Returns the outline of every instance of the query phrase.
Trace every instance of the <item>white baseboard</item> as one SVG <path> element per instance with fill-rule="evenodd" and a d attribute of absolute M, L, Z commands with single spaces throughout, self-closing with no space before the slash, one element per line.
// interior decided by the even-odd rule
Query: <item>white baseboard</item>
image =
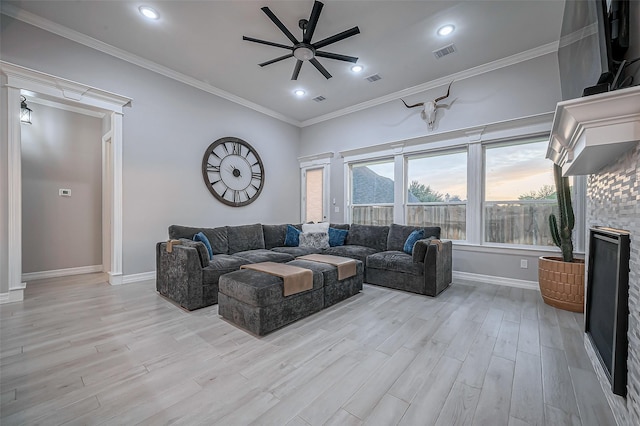
<path fill-rule="evenodd" d="M 24 290 L 25 289 L 21 288 L 19 289 L 15 289 L 11 290 L 7 293 L 0 293 L 0 304 L 10 303 L 23 301 L 24 299 Z"/>
<path fill-rule="evenodd" d="M 156 271 L 150 271 L 148 272 L 133 274 L 126 275 L 122 277 L 122 284 L 127 284 L 144 281 L 151 280 L 155 280 L 156 276 Z"/>
<path fill-rule="evenodd" d="M 459 280 L 470 281 L 513 287 L 536 290 L 539 290 L 539 286 L 537 281 L 531 281 L 502 277 L 470 273 L 465 272 L 453 271 L 453 280 Z"/>
<path fill-rule="evenodd" d="M 94 265 L 90 266 L 62 269 L 45 271 L 28 273 L 22 273 L 22 281 L 31 281 L 40 279 L 44 279 L 68 276 L 91 273 L 100 272 L 102 271 L 102 265 Z"/>

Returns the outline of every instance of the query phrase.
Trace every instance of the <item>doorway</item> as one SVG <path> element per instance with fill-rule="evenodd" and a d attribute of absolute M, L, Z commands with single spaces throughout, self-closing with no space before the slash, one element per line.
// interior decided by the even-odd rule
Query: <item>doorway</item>
<path fill-rule="evenodd" d="M 95 88 L 5 62 L 0 62 L 0 70 L 2 78 L 2 100 L 4 104 L 2 110 L 2 122 L 7 123 L 6 130 L 1 132 L 3 150 L 6 146 L 8 167 L 7 180 L 7 240 L 2 242 L 6 256 L 7 268 L 3 268 L 0 292 L 9 294 L 5 298 L 8 302 L 23 300 L 23 294 L 26 284 L 22 279 L 22 184 L 21 163 L 20 95 L 23 95 L 76 106 L 103 113 L 104 150 L 108 151 L 106 168 L 108 180 L 102 185 L 108 186 L 109 203 L 103 203 L 103 216 L 108 218 L 109 226 L 103 228 L 103 241 L 109 242 L 107 264 L 103 263 L 102 268 L 108 274 L 110 285 L 122 284 L 122 127 L 123 107 L 131 104 L 131 99 Z"/>

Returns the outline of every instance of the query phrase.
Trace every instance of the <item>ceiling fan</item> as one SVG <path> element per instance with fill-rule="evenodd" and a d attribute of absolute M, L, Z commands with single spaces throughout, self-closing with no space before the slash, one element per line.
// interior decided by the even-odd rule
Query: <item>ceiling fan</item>
<path fill-rule="evenodd" d="M 319 41 L 312 43 L 312 38 L 322 9 L 324 4 L 315 0 L 309 20 L 301 19 L 298 23 L 299 28 L 303 30 L 303 37 L 300 42 L 275 15 L 268 7 L 262 7 L 261 9 L 294 45 L 288 46 L 283 44 L 257 39 L 251 37 L 243 36 L 243 40 L 291 50 L 291 53 L 259 64 L 262 67 L 293 57 L 297 59 L 291 79 L 296 81 L 304 61 L 308 61 L 321 73 L 328 79 L 332 77 L 330 73 L 320 64 L 316 57 L 326 58 L 356 63 L 359 58 L 329 52 L 325 52 L 318 50 L 326 46 L 360 33 L 360 29 L 357 26 Z"/>

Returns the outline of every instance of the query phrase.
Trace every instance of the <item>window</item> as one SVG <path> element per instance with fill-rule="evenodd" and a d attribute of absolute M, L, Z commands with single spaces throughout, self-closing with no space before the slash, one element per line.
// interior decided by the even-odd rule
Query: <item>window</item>
<path fill-rule="evenodd" d="M 318 169 L 308 169 L 303 171 L 303 175 L 305 186 L 304 190 L 305 208 L 305 222 L 323 222 L 325 219 L 324 210 L 324 168 Z"/>
<path fill-rule="evenodd" d="M 441 236 L 448 239 L 461 240 L 466 240 L 467 181 L 467 150 L 452 151 L 415 157 L 410 157 L 407 161 L 407 178 L 408 183 L 406 221 L 407 225 L 420 226 L 441 226 Z"/>
<path fill-rule="evenodd" d="M 382 160 L 384 161 L 356 164 L 352 164 L 350 168 L 351 195 L 349 205 L 352 223 L 372 225 L 390 225 L 393 221 L 394 205 L 394 162 L 390 160 Z"/>
<path fill-rule="evenodd" d="M 548 224 L 548 216 L 556 210 L 555 186 L 553 180 L 552 163 L 545 158 L 548 143 L 547 139 L 536 139 L 516 144 L 502 144 L 485 146 L 485 181 L 483 209 L 484 227 L 484 242 L 523 245 L 551 246 L 553 243 Z"/>

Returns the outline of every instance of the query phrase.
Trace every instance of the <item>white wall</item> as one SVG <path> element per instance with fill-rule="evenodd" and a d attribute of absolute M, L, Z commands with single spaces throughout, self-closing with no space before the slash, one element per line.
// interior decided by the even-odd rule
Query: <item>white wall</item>
<path fill-rule="evenodd" d="M 4 87 L 6 77 L 0 75 L 0 128 L 4 129 L 0 135 L 0 237 L 0 272 L 0 295 L 9 294 L 9 289 L 8 274 L 4 271 L 8 271 L 8 249 L 7 242 L 9 237 L 8 232 L 8 172 L 8 152 L 6 148 L 8 144 L 7 135 L 8 124 L 7 119 L 8 115 L 5 110 L 7 102 L 7 91 Z M 0 24 L 4 23 L 0 19 Z"/>
<path fill-rule="evenodd" d="M 29 273 L 98 265 L 102 264 L 101 184 L 102 164 L 101 119 L 30 102 L 29 106 L 32 110 L 32 125 L 21 125 L 22 171 L 22 206 L 23 240 L 22 273 Z M 58 189 L 71 189 L 71 197 L 61 197 Z"/>
<path fill-rule="evenodd" d="M 557 102 L 561 100 L 557 56 L 553 53 L 453 83 L 450 97 L 442 102 L 450 108 L 439 109 L 437 126 L 431 134 L 442 133 L 554 111 Z M 306 127 L 302 129 L 301 155 L 311 155 L 329 151 L 338 152 L 406 140 L 429 135 L 426 124 L 420 118 L 418 108 L 409 110 L 398 100 Z M 461 250 L 454 247 L 454 271 L 497 276 L 529 281 L 537 281 L 537 252 L 517 251 L 511 253 Z M 335 223 L 343 222 L 345 200 L 343 159 L 337 154 L 332 160 L 331 175 L 331 197 L 340 208 L 340 212 L 331 211 L 331 221 Z M 410 104 L 426 99 L 433 99 L 446 93 L 446 86 L 408 97 L 405 101 Z M 520 269 L 520 259 L 528 260 L 528 269 Z"/>
<path fill-rule="evenodd" d="M 203 226 L 216 226 L 255 223 L 299 222 L 300 198 L 298 157 L 300 132 L 298 128 L 186 85 L 21 22 L 2 16 L 2 36 L 0 47 L 3 60 L 133 98 L 132 108 L 125 108 L 123 123 L 123 274 L 128 275 L 155 270 L 155 243 L 167 238 L 167 227 L 172 224 Z M 249 142 L 261 155 L 265 168 L 265 186 L 259 198 L 248 207 L 234 208 L 223 205 L 208 192 L 201 175 L 201 161 L 205 150 L 212 141 L 225 136 L 236 136 Z"/>

